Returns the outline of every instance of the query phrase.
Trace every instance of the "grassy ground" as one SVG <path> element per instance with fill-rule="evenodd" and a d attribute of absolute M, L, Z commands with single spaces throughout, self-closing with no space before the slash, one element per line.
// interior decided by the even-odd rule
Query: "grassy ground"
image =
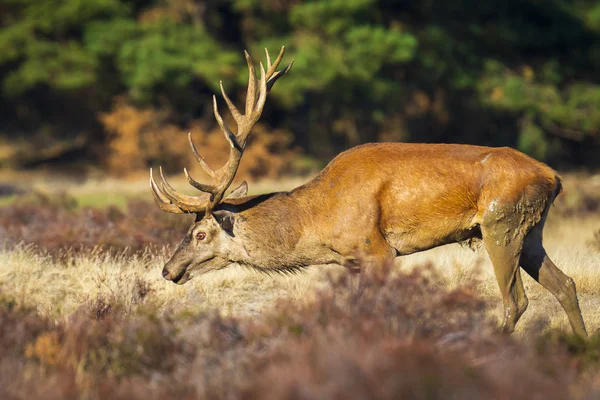
<path fill-rule="evenodd" d="M 249 393 L 268 398 L 352 398 L 396 398 L 401 393 L 410 398 L 470 398 L 470 392 L 489 398 L 528 398 L 530 387 L 514 388 L 516 375 L 539 374 L 531 377 L 539 395 L 558 381 L 568 391 L 550 390 L 547 398 L 585 398 L 590 393 L 600 394 L 600 335 L 586 345 L 566 339 L 537 342 L 533 348 L 540 348 L 557 359 L 529 353 L 533 342 L 569 330 L 567 317 L 553 297 L 524 273 L 524 284 L 531 303 L 510 341 L 485 328 L 498 324 L 501 314 L 501 301 L 488 257 L 483 249 L 473 251 L 455 244 L 398 259 L 385 278 L 372 278 L 369 294 L 357 305 L 352 301 L 353 284 L 340 266 L 313 266 L 301 274 L 270 276 L 236 266 L 195 279 L 180 287 L 162 279 L 159 271 L 189 222 L 184 216 L 162 216 L 153 206 L 137 204 L 127 212 L 124 199 L 148 196 L 144 180 L 130 182 L 103 181 L 57 186 L 75 198 L 76 208 L 62 198 L 56 206 L 53 195 L 29 202 L 20 197 L 0 211 L 0 235 L 7 242 L 0 252 L 0 328 L 0 350 L 13 355 L 0 364 L 0 382 L 21 382 L 0 390 L 4 398 L 44 397 L 42 386 L 56 391 L 58 398 L 71 397 L 103 398 L 103 393 L 118 398 L 145 398 L 152 382 L 170 380 L 165 393 L 155 387 L 151 397 L 166 393 L 172 397 L 243 398 Z M 554 262 L 576 281 L 581 308 L 590 333 L 600 330 L 600 241 L 594 234 L 600 230 L 600 214 L 588 211 L 571 197 L 584 198 L 579 186 L 592 191 L 595 181 L 578 176 L 565 182 L 565 201 L 553 208 L 545 232 L 545 246 Z M 380 395 L 358 396 L 384 373 L 399 373 L 415 377 L 401 381 L 403 386 Z M 164 370 L 159 360 L 172 351 L 174 364 L 192 368 L 189 373 L 211 385 L 190 384 L 174 366 Z M 300 179 L 278 186 L 271 183 L 250 186 L 253 192 L 287 189 L 301 183 Z M 137 351 L 120 348 L 126 330 L 134 332 L 132 343 L 140 343 Z M 345 366 L 324 357 L 330 350 L 358 369 L 344 372 Z M 35 182 L 35 189 L 48 194 L 58 188 L 46 180 Z M 392 348 L 407 365 L 396 365 L 394 359 L 376 360 Z M 434 387 L 447 388 L 430 396 L 426 378 L 435 368 Z M 343 374 L 373 381 L 351 388 Z M 207 360 L 212 351 L 228 353 L 228 362 Z M 297 395 L 293 388 L 306 381 L 311 395 Z M 209 340 L 213 332 L 228 331 L 226 342 Z M 102 343 L 86 325 L 113 338 Z M 454 368 L 472 370 L 459 378 L 448 375 Z M 457 386 L 443 386 L 472 373 L 476 374 Z M 29 374 L 14 376 L 6 371 L 23 367 Z M 182 347 L 164 349 L 160 346 L 171 339 Z M 73 340 L 84 343 L 74 356 L 70 344 Z M 266 364 L 282 365 L 281 371 L 264 370 Z M 325 382 L 315 378 L 326 370 L 331 375 Z M 229 342 L 230 336 L 239 334 L 243 344 Z M 92 246 L 96 243 L 114 247 L 112 252 Z M 234 383 L 216 382 L 234 374 Z M 433 339 L 416 346 L 414 342 L 433 335 Z M 160 342 L 144 341 L 149 332 Z M 525 357 L 516 367 L 506 359 L 518 359 Z M 312 350 L 320 354 L 314 359 L 305 359 Z M 279 382 L 277 388 L 264 384 L 274 379 Z M 552 384 L 552 373 L 560 373 L 561 378 Z M 186 187 L 181 179 L 174 179 L 176 187 Z M 365 358 L 354 359 L 358 347 Z M 112 211 L 107 205 L 118 205 L 121 212 Z M 79 240 L 89 246 L 75 248 Z M 591 359 L 593 367 L 580 367 Z M 195 356 L 185 353 L 192 345 Z M 85 208 L 91 204 L 105 211 Z M 10 332 L 20 331 L 18 341 Z M 343 368 L 334 374 L 328 368 Z M 123 381 L 134 393 L 122 388 Z M 26 380 L 39 377 L 38 384 Z M 165 231 L 173 240 L 164 240 Z M 71 249 L 60 249 L 61 242 Z"/>

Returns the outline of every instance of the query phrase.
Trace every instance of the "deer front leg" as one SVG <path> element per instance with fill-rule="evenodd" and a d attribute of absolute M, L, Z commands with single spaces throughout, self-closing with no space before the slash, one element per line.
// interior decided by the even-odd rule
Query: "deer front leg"
<path fill-rule="evenodd" d="M 353 274 L 352 285 L 357 287 L 355 296 L 355 300 L 359 299 L 366 288 L 368 282 L 367 273 L 377 268 L 384 268 L 394 261 L 395 249 L 388 244 L 382 236 L 378 234 L 364 240 L 364 246 L 361 251 L 355 252 L 356 256 L 348 257 L 344 265 Z"/>

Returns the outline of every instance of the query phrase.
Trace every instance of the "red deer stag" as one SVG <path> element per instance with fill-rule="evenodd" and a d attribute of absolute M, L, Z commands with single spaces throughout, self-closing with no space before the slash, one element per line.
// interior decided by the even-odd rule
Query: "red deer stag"
<path fill-rule="evenodd" d="M 503 330 L 511 333 L 528 304 L 520 273 L 519 266 L 554 295 L 567 313 L 573 330 L 580 336 L 587 336 L 573 280 L 560 271 L 549 258 L 542 244 L 542 231 L 550 206 L 561 190 L 560 177 L 551 168 L 511 148 L 493 148 L 469 145 L 384 143 L 360 145 L 340 154 L 310 182 L 291 191 L 248 196 L 245 182 L 226 196 L 226 191 L 234 178 L 251 130 L 261 115 L 268 92 L 277 80 L 290 70 L 292 63 L 276 72 L 285 52 L 283 48 L 273 64 L 267 51 L 267 70 L 261 65 L 258 83 L 252 59 L 245 53 L 249 71 L 249 81 L 244 115 L 236 108 L 221 85 L 222 95 L 237 125 L 236 134 L 227 126 L 220 115 L 214 98 L 214 115 L 230 146 L 229 161 L 218 170 L 211 169 L 199 154 L 190 138 L 191 150 L 202 168 L 213 180 L 211 185 L 198 182 L 184 170 L 190 184 L 203 193 L 198 196 L 188 196 L 176 192 L 160 172 L 162 182 L 156 183 L 150 169 L 150 184 L 155 201 L 162 210 L 173 213 L 195 213 L 197 218 L 163 270 L 163 277 L 180 285 L 198 275 L 236 263 L 270 271 L 294 271 L 311 265 L 336 264 L 354 267 L 388 262 L 395 257 L 475 238 L 481 239 L 491 259 L 504 302 Z"/>

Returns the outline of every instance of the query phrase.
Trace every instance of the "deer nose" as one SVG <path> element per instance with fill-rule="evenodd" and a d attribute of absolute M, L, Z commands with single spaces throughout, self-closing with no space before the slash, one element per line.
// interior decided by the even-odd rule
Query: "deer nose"
<path fill-rule="evenodd" d="M 163 278 L 167 280 L 171 280 L 170 277 L 170 275 L 168 271 L 166 270 L 168 269 L 163 269 L 162 274 Z"/>

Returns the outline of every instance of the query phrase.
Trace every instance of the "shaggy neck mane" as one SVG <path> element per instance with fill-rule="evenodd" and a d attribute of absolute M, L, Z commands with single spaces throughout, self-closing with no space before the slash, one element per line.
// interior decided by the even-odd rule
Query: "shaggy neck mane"
<path fill-rule="evenodd" d="M 305 265 L 276 265 L 272 267 L 264 267 L 250 263 L 238 262 L 238 264 L 242 266 L 265 274 L 271 276 L 278 274 L 279 275 L 296 275 L 300 273 L 304 273 L 307 266 Z"/>
<path fill-rule="evenodd" d="M 242 212 L 257 206 L 265 201 L 270 199 L 275 196 L 283 194 L 287 194 L 287 192 L 273 192 L 271 193 L 263 194 L 238 198 L 226 199 L 218 205 L 216 206 L 215 211 L 222 210 L 238 213 Z"/>
<path fill-rule="evenodd" d="M 227 200 L 219 205 L 220 210 L 231 212 L 235 214 L 235 225 L 234 230 L 239 244 L 244 247 L 245 259 L 235 261 L 263 272 L 272 273 L 296 273 L 306 265 L 311 257 L 299 249 L 297 245 L 303 234 L 307 223 L 306 212 L 302 211 L 298 204 L 298 199 L 287 192 L 278 192 L 261 195 Z"/>

